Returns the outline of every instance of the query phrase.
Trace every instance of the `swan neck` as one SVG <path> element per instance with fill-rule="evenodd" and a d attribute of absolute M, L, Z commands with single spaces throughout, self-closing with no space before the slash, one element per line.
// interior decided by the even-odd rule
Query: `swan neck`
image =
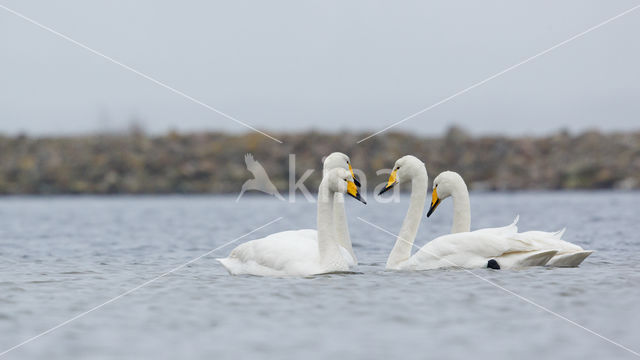
<path fill-rule="evenodd" d="M 452 192 L 454 217 L 453 215 L 453 223 L 451 233 L 469 232 L 470 230 L 471 219 L 470 208 L 470 202 L 469 193 L 466 185 L 461 178 L 454 183 L 454 188 Z"/>
<path fill-rule="evenodd" d="M 350 237 L 346 215 L 344 194 L 340 193 L 334 193 L 333 204 L 333 225 L 335 238 L 339 245 L 348 251 L 352 258 L 357 262 L 353 249 Z"/>
<path fill-rule="evenodd" d="M 420 173 L 418 176 L 414 176 L 411 180 L 411 191 L 409 207 L 407 213 L 403 222 L 397 239 L 387 261 L 387 267 L 392 269 L 396 268 L 403 262 L 409 259 L 411 255 L 412 249 L 420 224 L 424 210 L 426 200 L 428 183 L 428 178 L 425 169 L 424 173 Z"/>
<path fill-rule="evenodd" d="M 327 265 L 343 260 L 336 242 L 333 227 L 333 206 L 334 192 L 331 192 L 326 184 L 322 182 L 319 189 L 318 196 L 317 221 L 319 260 L 321 265 Z"/>

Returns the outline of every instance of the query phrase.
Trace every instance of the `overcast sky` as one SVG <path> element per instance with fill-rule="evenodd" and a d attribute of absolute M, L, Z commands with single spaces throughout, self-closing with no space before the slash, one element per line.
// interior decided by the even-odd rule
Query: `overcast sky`
<path fill-rule="evenodd" d="M 636 5 L 638 1 L 506 1 L 223 1 L 46 1 L 0 0 L 2 4 L 243 121 L 263 129 L 275 131 L 329 130 L 378 130 L 556 44 Z M 247 129 L 46 31 L 0 8 L 0 132 L 13 134 L 23 132 L 36 135 L 82 133 L 125 128 L 136 118 L 151 132 L 207 130 L 243 132 Z M 640 128 L 640 9 L 398 126 L 398 130 L 437 135 L 454 122 L 476 133 L 543 134 L 560 128 L 618 130 Z"/>

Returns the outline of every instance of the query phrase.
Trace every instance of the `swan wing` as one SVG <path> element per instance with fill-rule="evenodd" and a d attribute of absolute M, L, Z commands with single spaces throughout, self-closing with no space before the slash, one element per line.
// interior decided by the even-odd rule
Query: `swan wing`
<path fill-rule="evenodd" d="M 272 234 L 264 238 L 249 241 L 240 245 L 233 250 L 227 258 L 219 260 L 231 274 L 247 274 L 263 276 L 284 276 L 307 275 L 315 272 L 319 256 L 318 251 L 317 240 L 309 230 L 301 230 L 299 231 L 286 231 Z"/>
<path fill-rule="evenodd" d="M 217 260 L 233 275 L 248 274 L 262 276 L 297 276 L 317 273 L 316 265 L 319 257 L 318 248 L 317 229 L 303 229 L 301 230 L 286 231 L 273 234 L 261 239 L 252 240 L 240 245 L 233 250 L 227 258 Z M 350 267 L 355 265 L 355 260 L 345 248 L 340 247 L 341 254 Z"/>
<path fill-rule="evenodd" d="M 565 229 L 557 232 L 531 231 L 517 234 L 516 236 L 530 242 L 535 243 L 538 248 L 542 250 L 548 250 L 553 249 L 557 250 L 557 254 L 547 263 L 548 266 L 561 267 L 576 267 L 590 255 L 594 252 L 591 250 L 585 250 L 580 246 L 564 240 L 561 238 L 565 231 Z"/>
<path fill-rule="evenodd" d="M 501 269 L 510 269 L 534 266 L 544 266 L 557 254 L 557 250 L 536 250 L 532 251 L 514 252 L 503 254 L 502 256 L 495 258 L 496 262 Z"/>
<path fill-rule="evenodd" d="M 564 231 L 553 233 L 555 232 L 531 231 L 519 233 L 514 237 L 536 244 L 535 245 L 539 250 L 547 249 L 554 249 L 558 250 L 559 254 L 564 254 L 583 251 L 585 250 L 581 247 L 561 239 L 558 235 L 564 233 Z"/>
<path fill-rule="evenodd" d="M 517 233 L 517 224 L 519 217 L 516 217 L 513 223 L 505 227 L 481 229 L 476 232 L 484 232 L 492 234 L 510 236 L 519 241 L 529 244 L 533 253 L 512 253 L 502 259 L 503 268 L 514 267 L 545 265 L 544 259 L 553 251 L 556 253 L 546 262 L 546 266 L 568 267 L 576 267 L 594 251 L 589 250 L 585 250 L 580 246 L 561 239 L 565 232 L 566 228 L 556 232 L 532 231 Z"/>
<path fill-rule="evenodd" d="M 429 242 L 408 260 L 406 266 L 415 269 L 430 269 L 451 267 L 474 268 L 482 268 L 487 267 L 488 261 L 494 259 L 500 263 L 500 257 L 516 253 L 524 253 L 538 250 L 533 243 L 515 237 L 502 235 L 480 230 L 472 232 L 443 235 Z M 513 262 L 513 267 L 518 266 L 517 262 Z"/>
<path fill-rule="evenodd" d="M 580 251 L 569 253 L 563 254 L 559 254 L 553 257 L 546 265 L 556 267 L 576 267 L 586 258 L 594 252 L 591 250 L 586 250 L 584 251 Z"/>

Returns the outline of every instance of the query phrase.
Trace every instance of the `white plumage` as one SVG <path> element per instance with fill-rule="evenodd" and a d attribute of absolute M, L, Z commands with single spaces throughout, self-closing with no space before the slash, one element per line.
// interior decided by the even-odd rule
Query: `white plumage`
<path fill-rule="evenodd" d="M 534 251 L 555 251 L 554 255 L 543 265 L 561 267 L 573 267 L 577 266 L 594 251 L 586 250 L 579 246 L 561 239 L 566 229 L 556 232 L 530 231 L 511 235 L 515 240 L 527 243 Z M 470 229 L 470 205 L 469 194 L 465 183 L 462 177 L 457 173 L 450 171 L 445 171 L 435 178 L 433 184 L 433 190 L 431 207 L 427 216 L 431 215 L 441 201 L 448 197 L 452 197 L 454 204 L 454 218 L 452 228 L 452 233 L 469 233 Z M 482 231 L 493 231 L 506 228 L 498 228 L 479 230 L 471 233 Z M 518 217 L 516 220 L 513 225 L 517 223 Z"/>
<path fill-rule="evenodd" d="M 423 270 L 454 267 L 469 268 L 487 268 L 490 261 L 494 261 L 502 268 L 516 268 L 528 266 L 544 265 L 554 256 L 558 253 L 558 249 L 542 249 L 535 234 L 517 234 L 517 219 L 511 224 L 504 227 L 483 229 L 471 232 L 467 231 L 440 236 L 426 244 L 415 254 L 411 255 L 413 245 L 424 209 L 427 192 L 428 177 L 426 169 L 422 162 L 413 156 L 406 156 L 396 161 L 388 184 L 381 193 L 401 182 L 408 182 L 412 184 L 409 208 L 397 239 L 387 261 L 387 268 L 397 270 Z"/>
<path fill-rule="evenodd" d="M 347 192 L 359 199 L 352 172 L 348 168 L 348 158 L 342 159 L 345 163 L 331 161 L 346 154 L 335 153 L 325 160 L 325 171 L 318 193 L 318 230 L 308 229 L 279 232 L 260 239 L 250 241 L 240 245 L 233 250 L 227 258 L 217 260 L 232 274 L 249 274 L 263 276 L 303 276 L 330 272 L 345 271 L 357 263 L 348 234 L 348 229 L 345 221 L 336 223 L 335 215 L 344 216 L 344 205 L 342 195 Z"/>
<path fill-rule="evenodd" d="M 317 274 L 332 271 L 347 271 L 353 260 L 346 249 L 339 247 L 340 254 L 344 261 L 344 266 L 337 261 L 335 268 L 331 269 L 322 266 L 319 257 L 317 231 L 313 229 L 286 231 L 272 234 L 264 238 L 250 241 L 240 245 L 233 250 L 227 258 L 217 260 L 232 274 L 249 274 L 263 276 L 289 276 Z"/>

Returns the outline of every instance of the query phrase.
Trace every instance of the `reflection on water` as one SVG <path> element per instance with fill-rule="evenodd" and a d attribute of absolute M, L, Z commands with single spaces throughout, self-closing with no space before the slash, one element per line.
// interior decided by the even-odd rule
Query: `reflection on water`
<path fill-rule="evenodd" d="M 214 259 L 228 254 L 234 244 L 197 261 L 6 355 L 5 359 L 67 359 L 71 357 L 106 359 L 245 358 L 251 356 L 278 358 L 459 358 L 633 358 L 630 354 L 460 270 L 444 270 L 409 273 L 384 271 L 384 265 L 395 238 L 356 219 L 357 216 L 397 232 L 405 212 L 408 198 L 399 203 L 363 205 L 353 201 L 347 203 L 351 234 L 360 264 L 353 273 L 328 274 L 304 278 L 273 279 L 250 276 L 229 276 Z M 58 198 L 1 198 L 0 208 L 0 352 L 12 346 L 213 249 L 282 215 L 284 219 L 239 242 L 281 230 L 314 227 L 315 204 L 280 202 L 273 198 L 246 194 L 238 204 L 232 197 L 210 196 L 80 197 Z M 640 315 L 640 248 L 637 193 L 598 192 L 594 193 L 544 193 L 472 194 L 473 228 L 510 224 L 517 213 L 521 214 L 520 229 L 557 230 L 567 225 L 566 239 L 597 251 L 578 269 L 533 268 L 515 271 L 475 270 L 478 274 L 633 349 L 639 351 Z M 417 242 L 418 246 L 449 230 L 452 204 L 445 201 L 436 215 L 423 221 Z"/>

